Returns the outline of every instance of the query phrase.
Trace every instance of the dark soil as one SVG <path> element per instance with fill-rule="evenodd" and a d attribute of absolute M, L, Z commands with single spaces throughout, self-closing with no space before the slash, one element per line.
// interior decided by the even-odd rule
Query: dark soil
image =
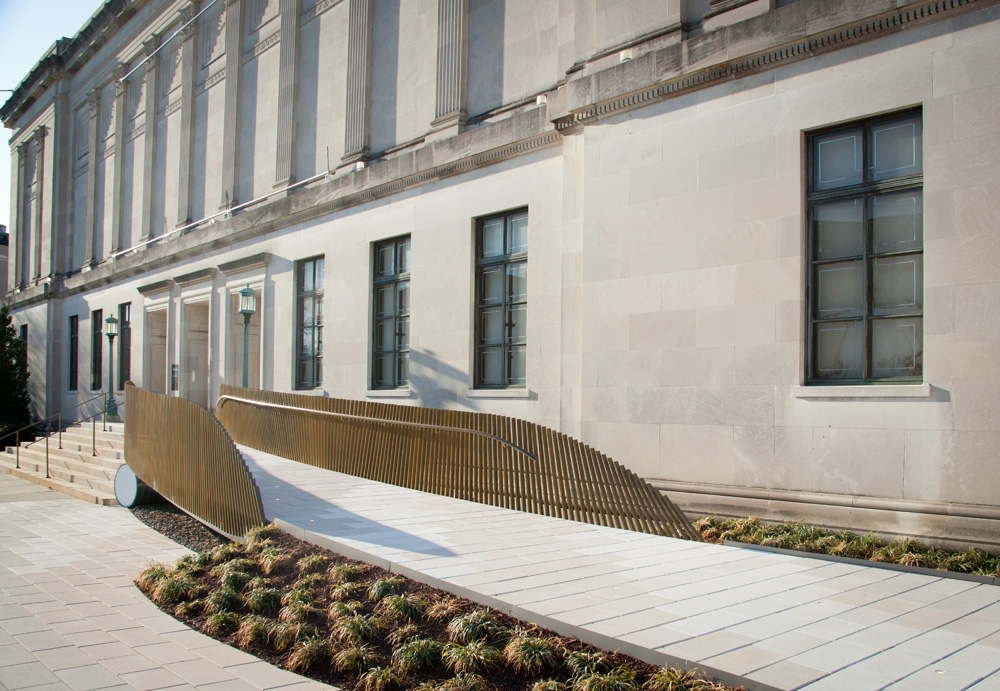
<path fill-rule="evenodd" d="M 329 596 L 331 586 L 337 582 L 329 569 L 340 564 L 355 564 L 361 568 L 355 580 L 366 586 L 358 598 L 361 613 L 367 615 L 378 614 L 379 609 L 364 596 L 369 584 L 377 580 L 399 576 L 375 566 L 354 561 L 278 531 L 268 542 L 268 549 L 276 548 L 293 556 L 292 560 L 267 575 L 256 565 L 251 575 L 266 579 L 267 585 L 287 593 L 302 575 L 295 565 L 300 557 L 312 554 L 324 555 L 328 560 L 320 571 L 322 582 L 311 591 L 312 602 L 320 611 L 308 621 L 317 628 L 312 634 L 332 641 L 336 620 L 327 617 L 326 610 L 334 602 Z M 140 520 L 178 542 L 197 550 L 216 546 L 226 541 L 174 507 L 149 506 L 132 510 Z M 209 616 L 200 607 L 176 601 L 159 604 L 162 609 L 188 625 L 234 647 L 240 648 L 279 667 L 287 668 L 291 649 L 277 653 L 270 643 L 238 645 L 235 626 L 214 635 L 204 629 Z M 422 616 L 411 622 L 419 628 L 419 636 L 448 642 L 446 626 L 453 617 L 483 608 L 476 604 L 415 581 L 404 579 L 398 593 L 415 596 L 427 603 L 454 600 L 458 608 L 446 618 L 435 620 Z M 495 621 L 510 631 L 525 630 L 534 635 L 550 637 L 556 640 L 568 651 L 598 652 L 596 648 L 576 640 L 559 636 L 491 609 Z M 346 674 L 333 669 L 331 657 L 327 656 L 308 670 L 293 670 L 308 677 L 350 690 L 362 690 L 357 674 Z M 509 667 L 501 666 L 497 671 L 480 673 L 486 682 L 486 689 L 501 691 L 528 691 L 537 680 L 518 676 Z M 609 653 L 608 668 L 625 667 L 634 675 L 634 688 L 638 689 L 658 668 L 616 652 Z M 406 675 L 393 689 L 413 689 L 427 682 L 440 682 L 455 676 L 442 663 L 434 669 Z M 382 616 L 377 637 L 371 643 L 387 666 L 394 650 L 387 639 L 392 630 L 406 623 Z M 200 596 L 220 588 L 219 580 L 211 572 L 214 564 L 210 563 L 202 567 L 186 567 L 186 572 L 196 578 L 204 588 Z M 569 682 L 568 671 L 561 669 L 540 677 Z M 242 547 L 236 556 L 256 560 L 255 549 Z M 683 684 L 671 688 L 701 688 L 716 690 L 730 688 L 716 685 L 693 687 Z M 505 643 L 500 639 L 490 642 L 502 651 Z M 249 614 L 244 604 L 235 610 L 241 615 Z M 278 610 L 266 614 L 272 620 L 278 620 Z M 334 652 L 346 645 L 334 642 Z M 231 554 L 216 561 L 232 558 Z M 151 588 L 146 594 L 152 596 Z"/>

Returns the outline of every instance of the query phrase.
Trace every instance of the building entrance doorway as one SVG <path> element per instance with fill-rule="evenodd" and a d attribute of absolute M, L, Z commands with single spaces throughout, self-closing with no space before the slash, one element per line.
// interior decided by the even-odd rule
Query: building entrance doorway
<path fill-rule="evenodd" d="M 197 302 L 184 304 L 183 345 L 183 357 L 181 377 L 183 382 L 182 395 L 189 400 L 204 407 L 208 408 L 209 380 L 209 302 Z"/>
<path fill-rule="evenodd" d="M 146 336 L 145 340 L 146 356 L 145 366 L 143 375 L 145 388 L 150 391 L 163 394 L 167 393 L 167 375 L 166 371 L 167 355 L 167 312 L 165 308 L 153 311 L 146 311 Z"/>

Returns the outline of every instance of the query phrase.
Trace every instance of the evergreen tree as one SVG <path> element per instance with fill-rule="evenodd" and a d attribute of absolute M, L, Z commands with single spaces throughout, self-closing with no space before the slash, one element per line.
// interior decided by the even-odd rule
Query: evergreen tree
<path fill-rule="evenodd" d="M 6 305 L 0 308 L 0 446 L 14 445 L 15 437 L 7 435 L 31 423 L 30 400 L 28 389 L 29 374 L 25 344 L 21 340 L 13 323 Z M 22 432 L 21 440 L 32 438 Z"/>

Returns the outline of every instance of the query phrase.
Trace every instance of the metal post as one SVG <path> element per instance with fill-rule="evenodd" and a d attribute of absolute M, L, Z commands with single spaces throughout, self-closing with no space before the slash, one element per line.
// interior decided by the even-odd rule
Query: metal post
<path fill-rule="evenodd" d="M 19 439 L 19 431 L 17 431 L 16 436 L 16 445 L 15 449 L 16 459 L 16 469 L 19 469 L 19 450 L 20 446 Z"/>
<path fill-rule="evenodd" d="M 61 418 L 61 413 L 60 411 L 58 418 L 58 430 L 59 438 L 58 436 L 59 445 L 59 449 L 62 450 L 61 435 L 62 431 Z"/>
<path fill-rule="evenodd" d="M 248 332 L 251 315 L 249 314 L 244 314 L 243 346 L 242 369 L 242 388 L 248 388 Z"/>
<path fill-rule="evenodd" d="M 49 439 L 51 435 L 46 435 L 45 439 L 46 459 L 46 476 L 47 480 L 50 476 L 49 471 Z"/>
<path fill-rule="evenodd" d="M 93 424 L 93 451 L 92 455 L 96 457 L 97 456 L 96 451 L 96 415 L 92 418 Z"/>

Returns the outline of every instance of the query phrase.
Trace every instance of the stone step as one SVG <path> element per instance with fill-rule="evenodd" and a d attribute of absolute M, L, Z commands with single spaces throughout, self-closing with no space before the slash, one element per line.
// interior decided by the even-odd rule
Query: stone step
<path fill-rule="evenodd" d="M 49 449 L 50 463 L 55 463 L 57 458 L 61 462 L 80 464 L 99 470 L 114 472 L 123 462 L 121 452 L 98 447 L 98 456 L 93 456 L 90 447 L 81 450 L 68 446 L 64 440 L 63 449 L 59 449 L 56 440 L 52 439 L 49 443 Z M 40 460 L 44 462 L 46 450 L 44 440 L 27 447 L 21 446 L 19 454 L 22 459 L 31 458 Z M 15 455 L 15 447 L 7 447 L 6 451 L 13 455 Z"/>
<path fill-rule="evenodd" d="M 118 505 L 114 496 L 113 489 L 109 491 L 76 484 L 57 477 L 45 477 L 43 465 L 40 473 L 21 466 L 20 470 L 14 467 L 14 459 L 8 454 L 0 452 L 0 472 L 6 472 L 21 478 L 63 493 L 69 496 L 91 503 L 108 506 Z"/>
<path fill-rule="evenodd" d="M 106 445 L 120 449 L 124 447 L 124 435 L 112 432 L 102 432 L 99 428 L 95 435 L 92 430 L 74 427 L 65 429 L 62 434 L 63 442 L 69 441 L 90 447 L 96 441 L 97 445 Z M 52 435 L 58 437 L 58 432 Z"/>
<path fill-rule="evenodd" d="M 109 478 L 105 474 L 96 475 L 92 469 L 75 467 L 71 468 L 64 463 L 64 459 L 56 459 L 50 456 L 48 468 L 49 476 L 71 484 L 77 485 L 83 488 L 98 490 L 107 494 L 113 495 L 114 490 L 113 477 Z M 6 452 L 0 455 L 0 460 L 9 467 L 17 469 L 19 467 L 27 472 L 44 477 L 46 473 L 46 466 L 44 457 L 40 459 L 36 457 L 26 458 L 23 454 L 19 461 L 11 454 Z"/>

